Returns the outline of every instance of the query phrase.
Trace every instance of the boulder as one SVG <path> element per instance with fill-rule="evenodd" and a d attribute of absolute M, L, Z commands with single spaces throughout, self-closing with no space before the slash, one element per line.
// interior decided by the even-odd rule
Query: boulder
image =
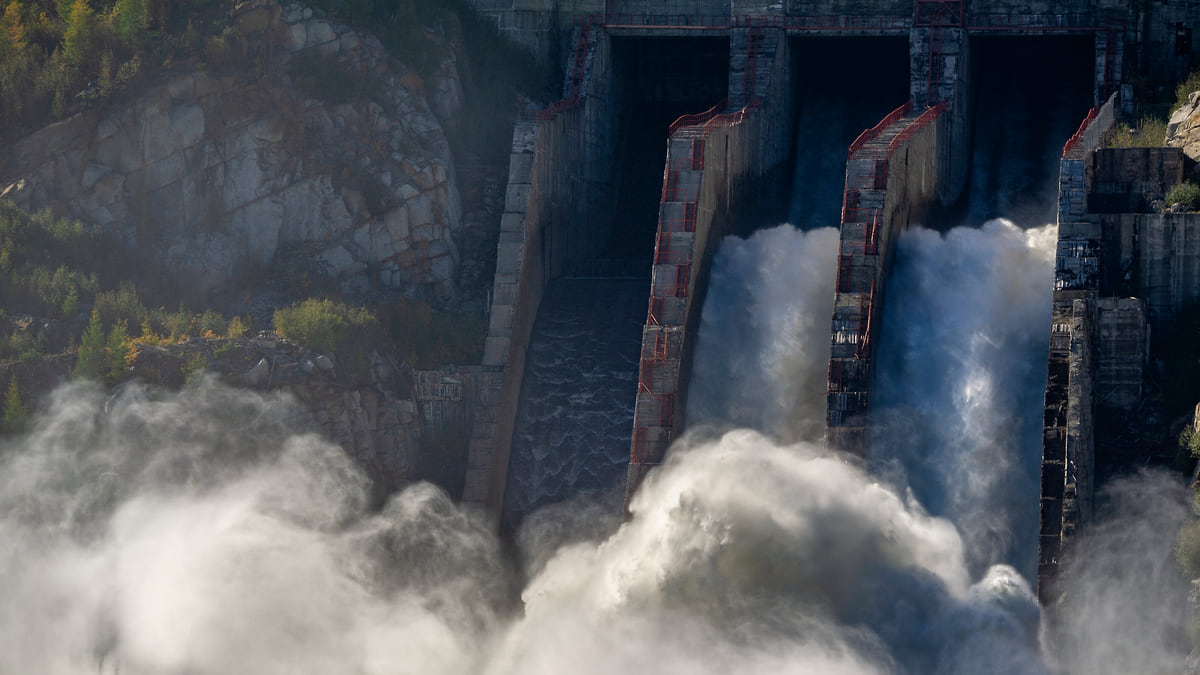
<path fill-rule="evenodd" d="M 1190 93 L 1186 103 L 1172 113 L 1168 123 L 1166 145 L 1182 148 L 1184 153 L 1193 160 L 1200 161 L 1200 91 Z"/>

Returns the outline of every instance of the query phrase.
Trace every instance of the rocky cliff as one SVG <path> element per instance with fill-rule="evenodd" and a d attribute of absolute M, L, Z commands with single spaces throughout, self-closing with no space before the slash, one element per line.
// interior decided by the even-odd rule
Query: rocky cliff
<path fill-rule="evenodd" d="M 1171 116 L 1168 123 L 1166 145 L 1173 147 L 1180 147 L 1187 156 L 1196 161 L 1200 161 L 1200 91 L 1190 93 L 1187 103 L 1174 111 Z"/>
<path fill-rule="evenodd" d="M 389 56 L 377 39 L 326 19 L 297 3 L 254 0 L 239 5 L 230 18 L 239 35 L 226 47 L 234 58 L 183 63 L 139 96 L 77 115 L 25 138 L 0 159 L 0 195 L 31 211 L 44 208 L 117 232 L 127 243 L 162 261 L 198 293 L 245 286 L 283 259 L 299 277 L 325 279 L 351 294 L 374 289 L 416 291 L 443 298 L 451 294 L 459 255 L 452 237 L 461 227 L 462 211 L 453 163 L 439 115 L 453 116 L 462 99 L 452 58 L 443 64 L 437 81 L 428 83 Z"/>

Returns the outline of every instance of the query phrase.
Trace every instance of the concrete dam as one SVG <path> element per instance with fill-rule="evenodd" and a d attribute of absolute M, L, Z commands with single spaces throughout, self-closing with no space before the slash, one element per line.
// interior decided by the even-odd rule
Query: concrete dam
<path fill-rule="evenodd" d="M 535 508 L 586 493 L 612 510 L 629 509 L 634 492 L 684 432 L 706 421 L 690 418 L 689 392 L 698 359 L 702 314 L 722 240 L 786 222 L 805 233 L 836 227 L 836 245 L 823 256 L 832 274 L 831 307 L 825 310 L 819 423 L 781 435 L 786 442 L 818 436 L 825 445 L 870 464 L 881 439 L 876 413 L 879 369 L 892 370 L 888 349 L 918 294 L 892 288 L 898 257 L 907 271 L 919 244 L 902 244 L 917 225 L 944 234 L 1004 217 L 1030 228 L 1058 221 L 1057 282 L 1046 278 L 1044 302 L 1054 306 L 1039 320 L 1041 359 L 1049 340 L 1049 374 L 1028 376 L 1046 412 L 1028 482 L 1040 486 L 1040 524 L 1022 521 L 1017 568 L 1038 580 L 1041 599 L 1048 603 L 1063 541 L 1077 525 L 1076 472 L 1064 453 L 1074 452 L 1065 371 L 1072 353 L 1068 315 L 1086 313 L 1061 279 L 1074 257 L 1097 258 L 1072 222 L 1070 192 L 1081 179 L 1080 154 L 1095 149 L 1133 75 L 1172 78 L 1171 65 L 1147 56 L 1172 41 L 1163 23 L 1195 8 L 1132 9 L 1120 3 L 918 0 L 911 2 L 578 2 L 570 14 L 511 2 L 476 1 L 476 6 L 547 60 L 565 35 L 563 99 L 545 109 L 524 112 L 514 132 L 484 365 L 503 375 L 498 398 L 473 425 L 463 500 L 484 505 L 511 528 Z M 997 245 L 1022 236 L 987 226 Z"/>

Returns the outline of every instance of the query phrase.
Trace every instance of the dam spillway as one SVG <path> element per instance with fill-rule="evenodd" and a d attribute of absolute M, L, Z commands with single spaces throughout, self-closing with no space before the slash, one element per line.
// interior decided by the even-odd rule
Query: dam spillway
<path fill-rule="evenodd" d="M 593 242 L 627 211 L 643 224 L 648 209 L 613 207 L 627 196 L 657 194 L 653 235 L 608 239 L 641 251 L 650 282 L 639 354 L 633 356 L 637 387 L 629 409 L 633 419 L 626 499 L 684 428 L 695 337 L 716 245 L 725 235 L 784 220 L 791 212 L 812 218 L 807 227 L 841 226 L 827 394 L 827 444 L 860 456 L 867 454 L 873 355 L 896 238 L 912 222 L 954 222 L 965 209 L 985 219 L 1010 207 L 1012 202 L 981 201 L 995 183 L 980 170 L 979 152 L 995 154 L 1024 145 L 1049 146 L 1033 139 L 1008 144 L 987 113 L 1004 101 L 1004 89 L 990 86 L 979 72 L 1007 49 L 1034 45 L 1033 54 L 1067 54 L 1069 87 L 1099 97 L 1119 88 L 1126 66 L 1126 24 L 1120 16 L 1071 5 L 1050 12 L 994 11 L 982 5 L 920 1 L 903 11 L 885 2 L 871 14 L 795 13 L 760 7 L 736 15 L 727 3 L 724 12 L 647 13 L 640 3 L 608 3 L 605 13 L 578 19 L 571 36 L 563 100 L 546 110 L 529 113 L 516 129 L 485 366 L 504 370 L 504 392 L 495 412 L 474 430 L 464 498 L 498 509 L 503 502 L 518 398 L 531 333 L 542 294 L 560 277 L 571 275 L 581 237 Z M 805 176 L 803 133 L 819 134 L 820 124 L 804 122 L 837 87 L 826 91 L 797 73 L 815 52 L 842 53 L 843 62 L 889 43 L 903 45 L 909 87 L 881 110 L 909 101 L 848 152 L 834 180 L 820 167 Z M 620 85 L 621 54 L 666 53 L 689 41 L 726 55 L 724 101 L 709 108 L 697 98 L 668 132 L 654 179 L 636 178 L 617 158 L 650 145 L 619 129 L 647 90 Z M 836 202 L 796 207 L 796 184 L 837 184 Z M 847 93 L 881 88 L 860 81 L 846 83 Z M 1036 125 L 1048 138 L 1060 134 L 1064 124 Z M 1032 160 L 1044 175 L 1055 160 L 1049 155 Z M 820 150 L 817 159 L 828 164 L 829 151 Z M 690 62 L 712 64 L 693 52 Z"/>

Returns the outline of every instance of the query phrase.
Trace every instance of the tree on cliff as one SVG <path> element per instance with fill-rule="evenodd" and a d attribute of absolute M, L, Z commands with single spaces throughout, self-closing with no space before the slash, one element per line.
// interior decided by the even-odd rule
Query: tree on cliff
<path fill-rule="evenodd" d="M 0 430 L 9 433 L 17 433 L 23 430 L 28 420 L 28 414 L 21 400 L 18 385 L 15 377 L 13 377 L 5 397 L 3 415 L 0 419 Z"/>
<path fill-rule="evenodd" d="M 131 47 L 135 46 L 148 25 L 148 16 L 146 0 L 118 0 L 113 7 L 111 18 L 114 33 L 125 44 Z"/>
<path fill-rule="evenodd" d="M 22 54 L 28 48 L 28 44 L 23 17 L 23 6 L 18 0 L 7 5 L 0 14 L 0 59 L 14 58 Z"/>
<path fill-rule="evenodd" d="M 73 66 L 78 66 L 89 62 L 93 54 L 96 40 L 96 35 L 94 11 L 86 0 L 75 0 L 71 7 L 61 45 L 63 55 L 68 63 Z"/>
<path fill-rule="evenodd" d="M 74 373 L 75 378 L 98 379 L 105 374 L 107 361 L 106 354 L 106 342 L 99 312 L 93 310 L 89 324 L 82 337 Z"/>

